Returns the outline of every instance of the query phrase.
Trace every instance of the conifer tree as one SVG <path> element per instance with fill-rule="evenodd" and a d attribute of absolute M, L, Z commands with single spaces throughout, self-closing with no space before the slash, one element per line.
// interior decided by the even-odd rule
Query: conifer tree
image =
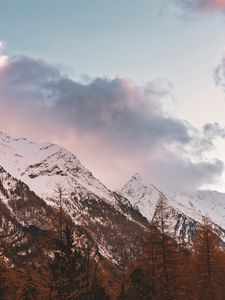
<path fill-rule="evenodd" d="M 156 278 L 155 282 L 156 284 L 155 288 L 156 292 L 156 299 L 165 300 L 170 300 L 177 299 L 178 295 L 178 288 L 179 284 L 178 275 L 179 264 L 181 263 L 178 249 L 177 244 L 175 240 L 169 236 L 169 229 L 167 209 L 168 209 L 166 201 L 162 194 L 158 203 L 156 211 L 157 217 L 155 224 L 157 227 L 159 233 L 155 235 L 154 248 L 155 246 L 154 254 L 156 262 L 155 266 L 156 274 Z"/>
<path fill-rule="evenodd" d="M 220 300 L 224 299 L 224 285 L 225 275 L 223 267 L 221 263 L 221 241 L 219 237 L 212 228 L 212 222 L 207 218 L 203 218 L 203 225 L 200 226 L 194 245 L 194 261 L 195 283 L 195 291 L 197 295 L 197 299 L 216 300 Z"/>
<path fill-rule="evenodd" d="M 52 289 L 57 295 L 59 299 L 79 299 L 80 295 L 85 293 L 85 260 L 81 253 L 76 246 L 73 234 L 74 234 L 73 230 L 67 226 L 63 232 L 62 239 L 57 240 L 57 249 L 55 252 L 53 261 L 50 264 L 51 271 L 53 275 Z"/>

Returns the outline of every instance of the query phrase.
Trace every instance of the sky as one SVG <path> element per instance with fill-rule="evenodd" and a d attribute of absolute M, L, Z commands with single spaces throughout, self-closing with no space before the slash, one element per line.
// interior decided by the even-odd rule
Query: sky
<path fill-rule="evenodd" d="M 164 189 L 184 189 L 207 188 L 225 191 L 225 114 L 225 0 L 63 0 L 7 0 L 0 0 L 0 130 L 16 137 L 26 137 L 39 141 L 48 141 L 58 143 L 76 154 L 83 164 L 87 167 L 104 183 L 112 189 L 120 188 L 134 173 L 139 172 L 150 182 Z"/>

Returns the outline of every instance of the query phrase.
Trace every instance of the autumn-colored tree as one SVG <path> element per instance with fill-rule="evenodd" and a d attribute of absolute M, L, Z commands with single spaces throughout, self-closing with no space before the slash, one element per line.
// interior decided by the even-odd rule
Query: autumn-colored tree
<path fill-rule="evenodd" d="M 194 278 L 196 298 L 200 300 L 200 299 L 213 300 L 220 300 L 225 299 L 224 280 L 225 282 L 225 271 L 223 267 L 221 247 L 222 247 L 221 241 L 219 237 L 212 228 L 212 223 L 208 218 L 204 218 L 203 223 L 200 227 L 197 234 L 194 245 L 194 272 L 195 276 Z"/>
<path fill-rule="evenodd" d="M 15 284 L 16 288 L 16 292 L 14 296 L 14 300 L 27 299 L 32 300 L 41 299 L 46 300 L 49 298 L 50 284 L 50 279 L 51 275 L 47 264 L 46 266 L 43 260 L 36 260 L 36 262 L 32 264 L 28 264 L 20 268 L 15 270 L 16 272 L 16 276 L 17 280 Z"/>
<path fill-rule="evenodd" d="M 177 294 L 179 298 L 178 299 L 186 300 L 190 300 L 195 299 L 194 296 L 195 296 L 193 286 L 193 252 L 190 247 L 185 241 L 180 241 L 178 251 L 180 256 L 181 262 L 177 267 L 178 277 L 177 276 L 178 282 L 178 287 Z"/>
<path fill-rule="evenodd" d="M 110 298 L 104 286 L 102 281 L 103 271 L 101 268 L 101 262 L 100 260 L 96 261 L 93 259 L 91 259 L 89 274 L 89 281 L 88 279 L 89 284 L 88 293 L 85 293 L 85 300 L 110 300 Z"/>
<path fill-rule="evenodd" d="M 56 299 L 75 299 L 79 299 L 80 295 L 85 292 L 85 263 L 81 253 L 76 246 L 73 234 L 73 230 L 67 226 L 63 232 L 62 238 L 56 240 L 57 247 L 54 253 L 54 257 L 50 263 L 50 268 L 53 279 L 51 286 L 50 299 L 55 299 L 52 295 L 56 294 Z"/>
<path fill-rule="evenodd" d="M 10 284 L 12 283 L 11 277 L 12 273 L 11 273 L 7 264 L 1 256 L 0 261 L 0 299 L 9 299 L 9 294 Z"/>
<path fill-rule="evenodd" d="M 162 194 L 156 209 L 156 217 L 154 221 L 154 225 L 156 226 L 157 230 L 154 235 L 150 247 L 150 251 L 152 258 L 152 263 L 154 263 L 154 268 L 151 269 L 154 270 L 154 276 L 153 299 L 167 300 L 171 300 L 179 298 L 179 266 L 181 263 L 181 258 L 176 240 L 172 238 L 169 234 L 168 213 L 168 207 L 163 195 Z"/>
<path fill-rule="evenodd" d="M 157 259 L 156 255 L 156 251 L 158 244 L 157 242 L 159 238 L 160 233 L 155 225 L 150 225 L 149 230 L 146 235 L 143 242 L 143 247 L 139 256 L 135 262 L 134 260 L 128 271 L 129 284 L 128 285 L 128 295 L 130 299 L 153 299 L 156 295 L 156 276 L 157 272 L 156 267 Z"/>

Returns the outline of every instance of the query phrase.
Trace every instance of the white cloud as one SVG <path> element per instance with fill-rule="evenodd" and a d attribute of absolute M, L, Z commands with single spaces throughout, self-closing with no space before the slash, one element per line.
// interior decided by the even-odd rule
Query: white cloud
<path fill-rule="evenodd" d="M 6 43 L 4 41 L 0 41 L 0 68 L 5 67 L 7 64 L 8 60 L 8 56 L 2 54 L 2 52 L 5 48 L 6 47 Z"/>
<path fill-rule="evenodd" d="M 166 188 L 195 188 L 207 183 L 212 183 L 223 172 L 223 162 L 213 159 L 209 161 L 203 154 L 213 147 L 213 136 L 216 132 L 220 133 L 218 126 L 212 126 L 208 124 L 205 128 L 207 135 L 194 128 L 187 122 L 165 112 L 162 105 L 163 99 L 170 94 L 169 85 L 159 81 L 153 81 L 144 87 L 140 88 L 132 81 L 126 78 L 97 78 L 87 83 L 77 82 L 63 74 L 59 68 L 45 61 L 26 57 L 10 57 L 5 68 L 0 68 L 0 105 L 1 109 L 0 130 L 16 136 L 28 136 L 34 139 L 54 141 L 70 149 L 107 184 L 113 187 L 117 186 L 123 182 L 136 171 L 143 173 L 152 182 Z"/>

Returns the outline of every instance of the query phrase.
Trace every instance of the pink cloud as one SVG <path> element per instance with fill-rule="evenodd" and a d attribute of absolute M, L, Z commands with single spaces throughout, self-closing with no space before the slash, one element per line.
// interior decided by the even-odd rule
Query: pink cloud
<path fill-rule="evenodd" d="M 100 179 L 109 186 L 114 188 L 126 182 L 129 177 L 138 171 L 145 175 L 149 181 L 166 188 L 197 187 L 215 180 L 223 170 L 223 162 L 216 160 L 208 161 L 195 158 L 196 163 L 192 163 L 187 149 L 191 148 L 193 153 L 197 152 L 196 145 L 200 145 L 202 151 L 213 145 L 209 134 L 209 141 L 205 138 L 194 137 L 190 132 L 192 126 L 185 121 L 165 113 L 162 103 L 169 93 L 170 84 L 164 80 L 152 81 L 144 87 L 137 87 L 133 81 L 123 77 L 115 78 L 96 78 L 87 84 L 76 81 L 64 75 L 58 67 L 42 60 L 35 59 L 28 57 L 10 57 L 5 68 L 0 68 L 0 130 L 17 137 L 27 137 L 40 141 L 48 141 L 60 144 L 75 153 L 82 162 Z"/>
<path fill-rule="evenodd" d="M 6 43 L 4 41 L 0 41 L 0 68 L 5 67 L 7 64 L 8 60 L 8 56 L 4 55 L 1 53 L 4 48 L 6 47 Z"/>
<path fill-rule="evenodd" d="M 204 4 L 203 2 L 202 5 L 205 5 L 207 8 L 207 6 L 212 9 L 224 10 L 225 8 L 225 0 L 209 0 L 207 1 L 201 1 L 206 3 Z"/>
<path fill-rule="evenodd" d="M 6 43 L 5 42 L 0 40 L 0 50 L 5 48 L 6 47 Z"/>
<path fill-rule="evenodd" d="M 224 12 L 225 10 L 225 0 L 175 0 L 175 2 L 182 6 L 183 9 L 187 9 L 192 11 L 215 12 Z"/>

